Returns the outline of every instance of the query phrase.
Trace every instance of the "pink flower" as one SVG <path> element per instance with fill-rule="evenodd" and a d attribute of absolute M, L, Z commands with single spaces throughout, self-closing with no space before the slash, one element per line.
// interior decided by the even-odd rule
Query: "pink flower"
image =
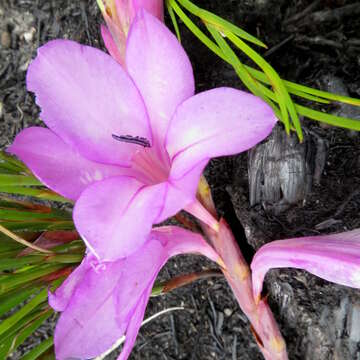
<path fill-rule="evenodd" d="M 118 61 L 121 65 L 125 65 L 126 41 L 130 27 L 137 13 L 140 9 L 144 9 L 159 19 L 163 21 L 163 0 L 97 0 L 97 1 L 107 25 L 107 27 L 103 25 L 101 27 L 101 32 L 105 45 L 112 57 Z"/>
<path fill-rule="evenodd" d="M 275 268 L 282 268 L 286 267 L 303 269 L 326 280 L 343 285 L 356 288 L 360 288 L 360 228 L 352 231 L 337 234 L 305 237 L 274 241 L 263 246 L 257 251 L 251 265 L 253 277 L 253 288 L 255 299 L 259 299 L 261 294 L 264 278 L 268 270 Z"/>
<path fill-rule="evenodd" d="M 73 216 L 76 227 L 88 247 L 100 260 L 111 261 L 127 256 L 143 245 L 154 224 L 159 223 L 185 209 L 214 228 L 218 224 L 195 198 L 200 175 L 211 157 L 234 154 L 247 150 L 263 139 L 271 132 L 276 120 L 271 108 L 260 99 L 250 94 L 231 88 L 218 88 L 194 95 L 194 80 L 190 61 L 174 35 L 158 19 L 141 10 L 132 26 L 127 44 L 126 71 L 108 55 L 99 50 L 66 40 L 52 41 L 40 48 L 27 73 L 27 87 L 35 93 L 37 104 L 43 109 L 40 116 L 49 128 L 34 127 L 22 130 L 8 151 L 18 156 L 45 185 L 64 196 L 76 201 Z"/>
<path fill-rule="evenodd" d="M 136 252 L 128 257 L 114 262 L 100 263 L 92 254 L 88 254 L 79 267 L 75 269 L 58 290 L 53 294 L 49 293 L 49 303 L 57 311 L 62 313 L 56 327 L 54 341 L 57 360 L 74 359 L 89 359 L 101 354 L 110 348 L 121 337 L 126 334 L 126 340 L 119 360 L 127 359 L 135 342 L 137 334 L 141 325 L 146 307 L 156 276 L 169 257 L 184 253 L 196 253 L 204 255 L 214 261 L 218 261 L 219 257 L 200 235 L 188 231 L 174 226 L 169 226 L 154 229 L 151 233 L 149 240 Z"/>

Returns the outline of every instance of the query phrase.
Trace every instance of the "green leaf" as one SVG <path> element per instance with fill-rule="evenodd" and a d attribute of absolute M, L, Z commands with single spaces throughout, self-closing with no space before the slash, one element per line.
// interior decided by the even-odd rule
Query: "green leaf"
<path fill-rule="evenodd" d="M 45 265 L 35 266 L 28 269 L 24 268 L 23 271 L 4 275 L 0 275 L 0 295 L 12 290 L 21 285 L 28 283 L 33 282 L 40 279 L 45 276 L 49 275 L 60 269 L 64 268 L 64 265 L 54 264 L 47 264 Z M 1 329 L 1 323 L 0 326 Z"/>
<path fill-rule="evenodd" d="M 287 132 L 294 127 L 301 141 L 302 133 L 299 115 L 305 116 L 310 119 L 349 129 L 359 130 L 359 121 L 320 112 L 294 103 L 290 96 L 290 94 L 315 102 L 327 104 L 331 101 L 340 102 L 360 107 L 360 99 L 330 93 L 281 79 L 275 70 L 256 52 L 241 40 L 241 38 L 261 46 L 266 46 L 259 40 L 227 21 L 195 5 L 190 0 L 167 0 L 167 4 L 179 17 L 194 35 L 219 57 L 233 66 L 239 77 L 253 94 L 261 97 L 274 109 L 276 116 L 284 122 Z M 225 41 L 221 41 L 218 35 L 226 37 L 258 65 L 264 71 L 260 71 L 249 66 L 243 65 L 239 59 Z M 184 12 L 179 6 L 178 2 L 188 11 L 202 20 L 214 38 L 215 42 L 210 39 Z M 262 84 L 273 86 L 275 93 L 269 89 Z M 292 122 L 291 126 L 289 119 L 289 114 Z"/>
<path fill-rule="evenodd" d="M 267 47 L 263 42 L 232 23 L 212 13 L 197 6 L 188 0 L 178 0 L 179 3 L 190 12 L 201 19 L 205 22 L 212 25 L 221 32 L 225 30 L 231 31 L 231 32 L 247 41 L 255 44 L 262 47 L 267 48 Z"/>
<path fill-rule="evenodd" d="M 12 231 L 17 231 L 36 232 L 45 231 L 66 230 L 74 230 L 75 228 L 73 221 L 62 221 L 58 220 L 48 221 L 37 221 L 5 221 L 4 222 L 0 221 L 0 224 Z"/>
<path fill-rule="evenodd" d="M 0 271 L 9 270 L 15 270 L 20 268 L 24 266 L 25 265 L 35 265 L 41 263 L 45 261 L 44 256 L 38 255 L 32 255 L 28 256 L 24 256 L 15 258 L 1 259 L 0 264 Z"/>
<path fill-rule="evenodd" d="M 42 183 L 34 177 L 33 176 L 15 175 L 4 174 L 0 174 L 0 186 L 42 186 Z"/>
<path fill-rule="evenodd" d="M 225 34 L 229 39 L 236 46 L 255 62 L 264 72 L 267 76 L 277 95 L 280 108 L 282 115 L 282 119 L 284 122 L 288 133 L 290 128 L 288 121 L 288 117 L 287 113 L 289 112 L 294 126 L 301 142 L 303 137 L 300 121 L 293 102 L 282 80 L 277 73 L 268 62 L 264 59 L 255 51 L 244 42 L 233 34 L 229 32 L 225 31 Z"/>
<path fill-rule="evenodd" d="M 22 221 L 35 220 L 41 219 L 47 221 L 62 220 L 66 219 L 67 220 L 71 220 L 70 214 L 66 213 L 57 213 L 55 212 L 45 213 L 34 211 L 30 211 L 8 210 L 4 210 L 0 208 L 0 221 L 2 222 L 10 220 Z M 63 216 L 55 216 L 60 214 Z"/>
<path fill-rule="evenodd" d="M 42 189 L 28 188 L 20 186 L 4 186 L 0 185 L 0 193 L 15 194 L 29 196 L 38 198 L 44 200 L 48 200 L 66 203 L 71 203 L 72 201 L 63 197 L 62 196 L 55 193 L 50 190 L 44 188 Z"/>
<path fill-rule="evenodd" d="M 323 99 L 333 101 L 344 103 L 356 106 L 360 106 L 360 99 L 357 99 L 346 96 L 336 94 L 316 89 L 285 80 L 284 83 L 290 93 L 306 98 L 307 98 L 307 95 L 313 96 L 317 99 Z M 246 66 L 249 72 L 258 80 L 264 83 L 270 84 L 270 82 L 266 75 L 262 72 L 249 66 Z M 313 100 L 318 101 L 320 100 Z"/>
<path fill-rule="evenodd" d="M 5 296 L 1 296 L 0 301 L 0 316 L 2 316 L 7 312 L 16 306 L 17 306 L 39 291 L 39 287 L 34 286 L 36 287 L 24 287 L 18 288 L 10 292 Z"/>
<path fill-rule="evenodd" d="M 172 8 L 169 3 L 170 2 L 166 0 L 166 4 L 167 8 L 169 14 L 173 25 L 175 30 L 175 32 L 179 42 L 181 43 L 181 37 L 178 25 L 176 18 L 176 17 Z"/>
<path fill-rule="evenodd" d="M 0 324 L 0 335 L 4 334 L 7 331 L 13 326 L 35 309 L 37 306 L 46 301 L 48 295 L 48 291 L 47 288 L 46 288 L 42 290 L 26 304 L 19 310 L 9 317 L 3 320 Z"/>
<path fill-rule="evenodd" d="M 178 5 L 175 0 L 167 0 L 175 12 L 181 19 L 185 24 L 201 42 L 202 42 L 211 50 L 217 55 L 221 58 L 226 61 L 226 57 L 224 56 L 222 52 L 216 44 L 208 38 L 202 30 L 192 22 L 192 21 L 182 10 Z"/>
<path fill-rule="evenodd" d="M 21 162 L 14 157 L 2 151 L 0 151 L 0 172 L 2 172 L 2 169 L 14 174 L 18 174 L 23 173 L 28 171 L 27 167 Z"/>
<path fill-rule="evenodd" d="M 53 309 L 47 309 L 49 310 L 39 312 L 35 312 L 30 318 L 26 320 L 25 324 L 13 334 L 9 334 L 8 339 L 1 341 L 0 350 L 0 358 L 7 358 L 11 352 L 12 352 L 20 345 L 24 342 L 26 338 L 33 334 L 35 330 L 41 326 L 44 321 L 50 317 L 53 313 Z"/>
<path fill-rule="evenodd" d="M 31 350 L 25 355 L 22 358 L 22 360 L 35 360 L 37 359 L 49 349 L 53 346 L 53 337 L 51 337 L 45 340 L 40 344 Z"/>
<path fill-rule="evenodd" d="M 207 28 L 226 57 L 228 62 L 232 65 L 236 72 L 239 77 L 242 81 L 253 93 L 261 98 L 269 104 L 273 109 L 276 115 L 281 119 L 281 115 L 278 108 L 273 102 L 266 94 L 263 89 L 264 87 L 262 84 L 257 82 L 249 73 L 226 41 L 216 29 L 211 26 L 212 25 L 206 24 Z"/>
<path fill-rule="evenodd" d="M 310 119 L 314 120 L 331 125 L 347 129 L 355 130 L 360 132 L 360 121 L 355 119 L 347 118 L 333 115 L 319 111 L 311 109 L 301 105 L 295 104 L 297 111 L 302 115 Z"/>

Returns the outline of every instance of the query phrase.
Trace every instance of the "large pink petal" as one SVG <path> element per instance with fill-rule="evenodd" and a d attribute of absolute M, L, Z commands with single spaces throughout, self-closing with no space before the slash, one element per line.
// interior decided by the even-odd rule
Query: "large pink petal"
<path fill-rule="evenodd" d="M 166 147 L 171 158 L 172 164 L 170 179 L 175 181 L 180 179 L 201 163 L 213 157 L 235 154 L 246 150 L 252 147 L 269 135 L 277 120 L 271 108 L 259 98 L 245 92 L 230 88 L 216 88 L 196 95 L 185 101 L 178 107 L 169 127 L 166 139 Z"/>
<path fill-rule="evenodd" d="M 92 269 L 91 264 L 93 258 L 91 255 L 84 258 L 80 265 L 69 275 L 59 288 L 53 293 L 49 290 L 48 297 L 48 301 L 50 306 L 56 311 L 64 311 L 70 302 L 74 292 L 79 284 L 80 284 L 86 276 L 87 272 Z"/>
<path fill-rule="evenodd" d="M 171 217 L 175 215 L 183 209 L 189 204 L 193 201 L 193 195 L 185 192 L 168 182 L 165 182 L 165 194 L 164 199 L 163 206 L 159 215 L 157 219 L 157 223 L 162 222 Z"/>
<path fill-rule="evenodd" d="M 99 259 L 111 261 L 127 256 L 133 252 L 143 244 L 151 230 L 152 225 L 156 221 L 163 206 L 166 187 L 164 183 L 152 186 L 146 186 L 131 177 L 114 177 L 93 184 L 84 191 L 75 205 L 73 216 L 76 227 L 87 245 Z"/>
<path fill-rule="evenodd" d="M 122 168 L 118 166 L 107 165 L 94 162 L 85 158 L 78 153 L 78 151 L 62 141 L 58 136 L 48 129 L 37 127 L 32 127 L 24 130 L 16 137 L 13 143 L 6 151 L 16 155 L 20 159 L 30 168 L 37 178 L 47 186 L 56 192 L 70 199 L 75 200 L 79 197 L 81 193 L 89 184 L 113 176 L 131 172 L 130 169 Z"/>
<path fill-rule="evenodd" d="M 111 263 L 97 264 L 95 261 L 92 269 L 88 270 L 82 280 L 73 291 L 71 298 L 65 310 L 61 315 L 56 327 L 54 340 L 56 356 L 56 360 L 79 359 L 89 359 L 99 355 L 111 347 L 124 333 L 126 328 L 126 324 L 119 325 L 116 319 L 116 294 L 115 289 L 120 279 L 122 278 L 124 269 L 124 259 L 116 262 Z"/>
<path fill-rule="evenodd" d="M 305 237 L 274 241 L 263 246 L 257 251 L 251 264 L 254 291 L 254 295 L 258 298 L 261 292 L 265 275 L 271 268 L 283 268 L 287 267 L 294 268 L 303 269 L 326 280 L 336 283 L 356 288 L 360 288 L 360 228 L 349 232 L 329 235 Z"/>
<path fill-rule="evenodd" d="M 191 64 L 184 50 L 181 46 L 176 38 L 167 28 L 162 22 L 144 11 L 139 11 L 135 19 L 130 31 L 127 44 L 126 59 L 127 69 L 140 91 L 144 99 L 149 115 L 154 136 L 156 136 L 161 145 L 170 120 L 177 106 L 186 99 L 193 95 L 194 91 L 194 82 Z"/>
<path fill-rule="evenodd" d="M 140 328 L 143 320 L 147 304 L 151 293 L 152 288 L 153 287 L 149 286 L 146 292 L 141 296 L 135 309 L 131 316 L 131 319 L 129 323 L 128 327 L 126 331 L 126 337 L 125 342 L 120 355 L 117 360 L 127 360 L 130 355 L 134 345 Z"/>
<path fill-rule="evenodd" d="M 90 159 L 101 162 L 127 165 L 138 146 L 114 140 L 111 135 L 128 135 L 145 137 L 151 141 L 151 132 L 147 115 L 142 99 L 136 87 L 128 75 L 119 64 L 108 55 L 97 49 L 66 40 L 54 40 L 39 48 L 37 58 L 30 64 L 27 74 L 27 85 L 29 90 L 35 93 L 37 103 L 42 109 L 41 118 L 48 126 L 67 143 L 78 149 L 80 153 Z"/>

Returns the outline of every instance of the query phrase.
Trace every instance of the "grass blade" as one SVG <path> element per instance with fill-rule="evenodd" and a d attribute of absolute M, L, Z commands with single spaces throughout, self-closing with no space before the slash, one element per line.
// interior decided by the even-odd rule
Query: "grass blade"
<path fill-rule="evenodd" d="M 22 357 L 22 360 L 35 360 L 37 359 L 49 349 L 53 346 L 53 337 L 51 337 L 45 340 L 40 344 L 31 350 L 26 354 Z"/>
<path fill-rule="evenodd" d="M 242 29 L 228 21 L 212 13 L 197 6 L 188 0 L 177 0 L 181 5 L 191 13 L 196 16 L 203 20 L 203 21 L 212 25 L 221 32 L 225 30 L 231 31 L 233 33 L 247 41 L 262 47 L 267 48 L 265 44 L 254 36 L 248 33 Z"/>
<path fill-rule="evenodd" d="M 24 284 L 40 280 L 40 279 L 53 273 L 59 270 L 64 268 L 64 265 L 54 264 L 47 264 L 45 265 L 36 266 L 28 268 L 21 271 L 4 275 L 0 275 L 0 295 L 7 293 L 7 292 L 15 289 L 15 288 Z M 1 329 L 2 324 L 1 322 L 0 329 Z"/>
<path fill-rule="evenodd" d="M 169 1 L 166 0 L 166 4 L 168 12 L 170 16 L 174 29 L 179 42 L 181 43 L 181 37 L 177 21 L 174 11 L 171 6 L 169 2 Z"/>
<path fill-rule="evenodd" d="M 67 203 L 71 203 L 72 201 L 63 197 L 62 196 L 57 194 L 52 191 L 45 188 L 40 189 L 21 187 L 23 186 L 4 186 L 0 185 L 0 193 L 15 194 L 27 196 L 34 197 L 44 200 L 47 200 L 60 202 Z"/>
<path fill-rule="evenodd" d="M 44 311 L 39 312 L 35 312 L 29 319 L 26 319 L 25 323 L 20 329 L 16 329 L 16 332 L 12 334 L 10 333 L 6 340 L 1 341 L 1 345 L 5 345 L 0 348 L 0 358 L 7 358 L 10 354 L 12 352 L 20 345 L 31 335 L 33 334 L 35 330 L 41 326 L 45 320 L 49 318 L 53 313 L 53 309 L 49 309 Z"/>
<path fill-rule="evenodd" d="M 24 287 L 16 289 L 10 292 L 5 296 L 1 297 L 0 304 L 0 316 L 2 316 L 16 306 L 17 306 L 23 302 L 31 296 L 39 291 L 39 287 L 33 287 L 33 286 L 28 288 Z"/>
<path fill-rule="evenodd" d="M 0 174 L 0 186 L 42 186 L 42 183 L 34 177 L 30 176 L 18 175 Z"/>

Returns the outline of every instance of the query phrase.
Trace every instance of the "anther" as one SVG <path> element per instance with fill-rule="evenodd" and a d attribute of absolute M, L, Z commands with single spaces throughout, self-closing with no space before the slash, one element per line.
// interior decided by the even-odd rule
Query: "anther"
<path fill-rule="evenodd" d="M 118 141 L 135 144 L 138 145 L 145 147 L 145 148 L 150 147 L 151 147 L 150 141 L 147 139 L 143 137 L 127 135 L 118 135 L 112 134 L 112 138 Z"/>

